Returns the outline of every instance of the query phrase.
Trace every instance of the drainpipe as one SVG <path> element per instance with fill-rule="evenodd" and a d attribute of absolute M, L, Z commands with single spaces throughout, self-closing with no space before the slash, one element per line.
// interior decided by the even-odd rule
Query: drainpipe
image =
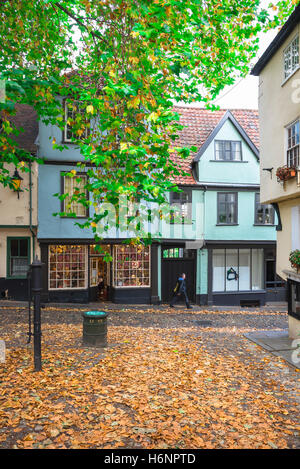
<path fill-rule="evenodd" d="M 29 170 L 30 168 L 29 177 L 29 220 L 30 230 L 32 237 L 32 249 L 33 261 L 35 258 L 35 236 L 36 236 L 33 230 L 32 223 L 32 210 L 33 212 L 32 203 L 32 165 L 30 160 L 29 163 Z"/>

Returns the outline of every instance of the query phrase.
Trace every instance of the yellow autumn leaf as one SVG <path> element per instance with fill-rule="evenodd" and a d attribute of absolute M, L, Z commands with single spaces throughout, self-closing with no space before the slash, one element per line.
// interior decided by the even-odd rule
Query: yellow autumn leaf
<path fill-rule="evenodd" d="M 153 112 L 149 115 L 148 120 L 151 121 L 156 122 L 159 116 L 157 112 Z"/>
<path fill-rule="evenodd" d="M 94 110 L 94 109 L 93 105 L 88 105 L 86 108 L 87 113 L 89 113 L 93 114 Z"/>
<path fill-rule="evenodd" d="M 120 146 L 121 151 L 124 151 L 128 149 L 128 144 L 126 142 L 122 142 L 121 141 Z"/>
<path fill-rule="evenodd" d="M 138 107 L 140 103 L 140 98 L 137 96 L 135 97 L 130 101 L 129 100 L 128 107 L 131 108 L 138 108 Z"/>
<path fill-rule="evenodd" d="M 129 57 L 129 62 L 134 64 L 138 64 L 139 60 L 138 57 Z"/>

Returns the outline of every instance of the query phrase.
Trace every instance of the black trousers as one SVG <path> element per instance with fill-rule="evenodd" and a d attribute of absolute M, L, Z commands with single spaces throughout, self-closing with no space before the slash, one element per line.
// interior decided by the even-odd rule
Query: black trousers
<path fill-rule="evenodd" d="M 185 301 L 187 307 L 189 307 L 190 306 L 186 291 L 183 291 L 183 292 L 178 295 L 179 294 L 174 294 L 174 295 L 171 301 L 170 305 L 173 306 L 179 299 L 183 297 Z"/>

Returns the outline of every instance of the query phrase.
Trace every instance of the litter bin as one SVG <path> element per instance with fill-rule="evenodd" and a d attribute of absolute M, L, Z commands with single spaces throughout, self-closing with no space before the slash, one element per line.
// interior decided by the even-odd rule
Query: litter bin
<path fill-rule="evenodd" d="M 83 313 L 83 345 L 103 347 L 107 347 L 107 313 L 100 311 L 89 311 Z"/>

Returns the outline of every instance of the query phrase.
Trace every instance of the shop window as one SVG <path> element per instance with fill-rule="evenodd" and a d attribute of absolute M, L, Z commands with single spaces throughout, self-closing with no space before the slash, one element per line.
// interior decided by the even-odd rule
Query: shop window
<path fill-rule="evenodd" d="M 16 238 L 18 237 L 7 237 L 7 277 L 20 278 L 25 278 L 27 274 L 28 268 L 30 261 L 30 238 L 24 237 Z"/>
<path fill-rule="evenodd" d="M 129 246 L 115 245 L 114 249 L 113 276 L 114 286 L 121 287 L 150 287 L 150 248 L 141 246 Z"/>
<path fill-rule="evenodd" d="M 225 292 L 259 290 L 263 290 L 264 270 L 264 249 L 214 249 L 212 259 L 213 280 L 212 285 L 212 290 L 215 292 Z"/>
<path fill-rule="evenodd" d="M 79 289 L 86 288 L 87 284 L 87 251 L 85 246 L 79 245 L 51 245 L 49 248 L 49 289 Z"/>

